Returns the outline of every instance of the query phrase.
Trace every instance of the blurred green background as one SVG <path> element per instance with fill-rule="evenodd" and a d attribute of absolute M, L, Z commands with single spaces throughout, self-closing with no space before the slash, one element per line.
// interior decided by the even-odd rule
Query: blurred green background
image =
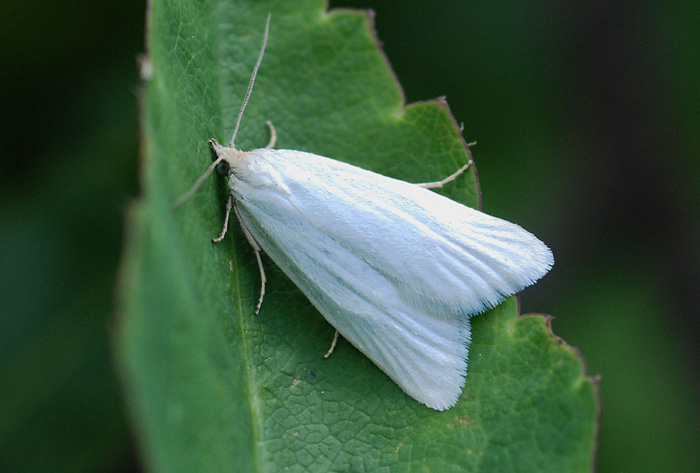
<path fill-rule="evenodd" d="M 545 312 L 555 316 L 553 331 L 582 352 L 591 374 L 601 374 L 602 417 L 598 472 L 700 472 L 700 319 L 695 301 L 700 283 L 700 22 L 700 2 L 498 1 L 331 1 L 331 7 L 374 8 L 377 34 L 410 102 L 445 95 L 469 142 L 473 140 L 485 211 L 523 225 L 551 246 L 557 262 L 551 274 L 521 295 L 522 312 Z M 138 54 L 144 51 L 145 2 L 128 0 L 115 5 L 84 0 L 5 2 L 0 24 L 2 135 L 0 146 L 0 471 L 140 472 L 136 444 L 130 432 L 110 350 L 117 271 L 123 239 L 123 217 L 130 201 L 138 196 Z"/>

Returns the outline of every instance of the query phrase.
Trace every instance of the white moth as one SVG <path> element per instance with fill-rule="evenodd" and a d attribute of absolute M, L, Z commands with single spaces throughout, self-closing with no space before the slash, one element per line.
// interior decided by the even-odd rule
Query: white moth
<path fill-rule="evenodd" d="M 433 409 L 442 410 L 455 406 L 465 382 L 470 335 L 470 317 L 494 306 L 545 275 L 554 263 L 551 251 L 540 240 L 517 225 L 480 212 L 425 189 L 448 183 L 472 163 L 440 183 L 418 185 L 386 177 L 342 162 L 301 151 L 271 149 L 275 140 L 274 127 L 268 122 L 273 137 L 268 147 L 247 152 L 236 150 L 234 142 L 264 52 L 269 29 L 269 16 L 264 41 L 228 148 L 211 139 L 210 145 L 218 158 L 177 203 L 187 200 L 214 169 L 228 177 L 230 189 L 224 227 L 216 242 L 225 236 L 231 209 L 255 252 L 261 272 L 262 286 L 256 313 L 262 302 L 266 280 L 259 251 L 264 250 L 338 332 L 377 365 L 411 397 Z"/>

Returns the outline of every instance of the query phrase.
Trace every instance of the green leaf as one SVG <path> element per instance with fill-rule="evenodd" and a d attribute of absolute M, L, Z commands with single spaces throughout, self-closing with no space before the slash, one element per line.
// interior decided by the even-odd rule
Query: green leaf
<path fill-rule="evenodd" d="M 191 199 L 175 210 L 170 205 L 212 163 L 207 139 L 228 142 L 260 46 L 267 13 L 273 13 L 268 46 L 236 143 L 242 150 L 264 146 L 269 139 L 264 120 L 272 119 L 278 134 L 277 148 L 299 149 L 341 160 L 414 183 L 442 179 L 468 160 L 466 148 L 444 101 L 404 106 L 401 90 L 377 47 L 367 13 L 351 11 L 324 12 L 324 1 L 289 2 L 152 2 L 149 20 L 149 57 L 154 72 L 144 89 L 142 200 L 130 209 L 127 251 L 122 264 L 117 352 L 146 463 L 151 471 L 411 471 L 591 471 L 598 415 L 595 381 L 585 375 L 577 353 L 552 335 L 545 316 L 518 317 L 515 297 L 475 320 L 466 386 L 458 406 L 443 412 L 432 411 L 410 398 L 364 356 L 343 340 L 329 359 L 322 358 L 335 332 L 278 268 L 264 257 L 269 287 L 259 316 L 253 314 L 261 285 L 256 260 L 239 228 L 234 228 L 219 246 L 209 241 L 219 233 L 223 219 L 226 183 L 211 177 Z M 446 195 L 476 207 L 479 199 L 474 173 L 447 187 Z"/>

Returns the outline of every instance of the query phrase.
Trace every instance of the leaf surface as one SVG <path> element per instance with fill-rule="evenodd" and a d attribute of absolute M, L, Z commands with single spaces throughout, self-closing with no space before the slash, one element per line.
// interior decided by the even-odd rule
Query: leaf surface
<path fill-rule="evenodd" d="M 473 334 L 466 387 L 456 408 L 436 413 L 414 401 L 359 352 L 343 340 L 329 359 L 322 358 L 335 332 L 283 273 L 264 257 L 269 288 L 259 316 L 253 314 L 261 282 L 253 252 L 237 227 L 219 245 L 210 244 L 223 222 L 226 184 L 212 176 L 188 202 L 173 210 L 170 203 L 187 189 L 211 162 L 208 139 L 228 142 L 260 46 L 267 13 L 273 12 L 268 47 L 236 143 L 243 150 L 263 147 L 269 139 L 265 121 L 272 120 L 278 133 L 277 148 L 303 150 L 349 162 L 394 177 L 414 182 L 440 180 L 470 159 L 458 128 L 442 100 L 406 106 L 400 89 L 376 43 L 367 14 L 354 11 L 325 12 L 324 1 L 291 2 L 152 2 L 149 20 L 149 57 L 153 73 L 143 89 L 143 199 L 132 207 L 129 217 L 128 245 L 121 271 L 118 355 L 146 462 L 152 471 L 521 471 L 591 471 L 598 415 L 595 381 L 585 375 L 579 355 L 551 334 L 547 318 L 539 316 L 518 317 L 515 297 L 473 320 Z M 474 172 L 445 189 L 444 194 L 475 208 L 480 201 Z"/>

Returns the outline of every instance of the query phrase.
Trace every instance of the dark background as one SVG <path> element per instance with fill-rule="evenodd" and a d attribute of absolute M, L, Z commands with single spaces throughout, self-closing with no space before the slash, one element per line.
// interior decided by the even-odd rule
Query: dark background
<path fill-rule="evenodd" d="M 546 2 L 333 1 L 331 5 L 374 9 L 377 34 L 410 102 L 445 95 L 468 141 L 478 141 L 474 151 L 482 189 L 484 211 L 520 223 L 552 247 L 557 261 L 552 273 L 521 296 L 523 312 L 545 312 L 555 316 L 553 331 L 582 352 L 591 374 L 600 374 L 603 409 L 599 457 L 599 472 L 700 471 L 700 359 L 697 293 L 700 286 L 700 2 L 544 1 Z M 0 26 L 2 132 L 0 153 L 0 471 L 135 471 L 138 463 L 111 357 L 110 332 L 113 323 L 115 280 L 123 238 L 123 216 L 128 203 L 138 195 L 138 76 L 136 58 L 144 49 L 144 2 L 126 0 L 113 5 L 83 0 L 4 2 Z"/>

